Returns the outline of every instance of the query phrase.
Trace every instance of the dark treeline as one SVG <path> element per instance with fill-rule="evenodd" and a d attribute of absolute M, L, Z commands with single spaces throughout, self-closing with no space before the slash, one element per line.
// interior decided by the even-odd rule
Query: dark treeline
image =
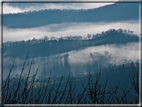
<path fill-rule="evenodd" d="M 57 39 L 53 37 L 49 39 L 48 37 L 44 37 L 44 39 L 40 39 L 38 40 L 34 38 L 33 40 L 24 41 L 10 42 L 3 43 L 3 53 L 6 53 L 4 57 L 8 56 L 11 57 L 15 57 L 19 55 L 22 55 L 19 57 L 23 57 L 26 53 L 24 53 L 30 50 L 30 52 L 33 56 L 37 57 L 38 56 L 46 56 L 63 53 L 68 52 L 74 50 L 78 50 L 86 48 L 91 46 L 95 46 L 109 44 L 123 44 L 131 42 L 139 42 L 139 37 L 136 35 L 132 34 L 132 31 L 127 32 L 127 31 L 121 29 L 117 30 L 111 29 L 111 30 L 104 32 L 100 33 L 102 34 L 90 35 L 88 34 L 87 38 L 86 39 L 82 39 L 82 37 L 78 36 L 62 37 Z"/>

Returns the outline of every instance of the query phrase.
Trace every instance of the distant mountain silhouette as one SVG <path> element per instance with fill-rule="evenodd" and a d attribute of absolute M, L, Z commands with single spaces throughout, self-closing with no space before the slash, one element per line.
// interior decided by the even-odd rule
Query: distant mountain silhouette
<path fill-rule="evenodd" d="M 50 24 L 57 24 L 67 22 L 97 22 L 101 21 L 110 22 L 117 21 L 134 20 L 138 20 L 139 18 L 139 3 L 116 3 L 112 5 L 109 5 L 94 9 L 82 10 L 44 10 L 31 12 L 14 14 L 4 14 L 3 17 L 3 25 L 7 27 L 14 28 L 26 28 L 42 26 Z"/>
<path fill-rule="evenodd" d="M 136 35 L 132 34 L 132 32 L 131 31 L 127 32 L 121 29 L 117 30 L 111 29 L 111 30 L 104 32 L 100 33 L 102 34 L 91 35 L 93 36 L 88 36 L 88 39 L 81 39 L 81 36 L 72 37 L 60 38 L 57 40 L 47 40 L 47 38 L 43 39 L 39 39 L 39 40 L 36 39 L 25 41 L 9 42 L 3 43 L 3 49 L 4 57 L 8 56 L 9 57 L 21 57 L 25 56 L 28 51 L 30 51 L 30 54 L 36 57 L 41 56 L 47 56 L 64 53 L 67 52 L 74 50 L 78 50 L 86 48 L 91 46 L 95 46 L 109 44 L 123 44 L 131 42 L 139 42 L 139 37 Z"/>

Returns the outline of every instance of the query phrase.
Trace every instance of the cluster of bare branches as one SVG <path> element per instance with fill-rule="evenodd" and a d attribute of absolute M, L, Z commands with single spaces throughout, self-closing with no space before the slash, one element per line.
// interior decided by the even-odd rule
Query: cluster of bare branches
<path fill-rule="evenodd" d="M 15 104 L 20 103 L 26 103 L 30 102 L 30 99 L 28 99 L 31 93 L 30 89 L 31 89 L 33 89 L 36 80 L 35 79 L 38 69 L 37 67 L 36 73 L 32 76 L 30 77 L 31 68 L 33 63 L 33 59 L 32 58 L 31 64 L 30 64 L 28 73 L 26 77 L 27 78 L 23 77 L 23 74 L 25 67 L 26 62 L 28 58 L 28 53 L 27 55 L 23 65 L 22 70 L 19 77 L 18 78 L 16 77 L 17 75 L 16 76 L 11 78 L 11 73 L 14 67 L 14 60 L 13 63 L 10 69 L 9 73 L 7 77 L 3 82 L 2 93 L 3 97 L 2 95 L 2 100 L 3 104 L 6 103 L 10 104 L 15 103 L 13 104 L 17 103 Z M 29 89 L 27 88 L 28 84 L 28 83 L 30 80 L 32 84 L 31 84 Z"/>
<path fill-rule="evenodd" d="M 116 86 L 108 88 L 107 90 L 108 76 L 105 82 L 103 83 L 100 82 L 101 70 L 94 75 L 90 72 L 88 73 L 87 78 L 88 83 L 86 84 L 82 84 L 82 89 L 77 92 L 76 87 L 76 81 L 74 81 L 73 77 L 70 76 L 70 72 L 66 82 L 62 83 L 64 78 L 63 75 L 57 85 L 55 79 L 52 85 L 51 82 L 51 72 L 46 84 L 41 84 L 37 87 L 35 87 L 37 82 L 39 83 L 44 83 L 42 79 L 40 78 L 36 79 L 36 77 L 39 67 L 37 69 L 34 75 L 30 76 L 32 66 L 33 62 L 33 58 L 29 66 L 28 74 L 26 76 L 22 76 L 25 69 L 25 65 L 28 58 L 28 54 L 24 62 L 20 76 L 17 79 L 16 75 L 15 77 L 11 77 L 11 73 L 13 69 L 14 65 L 14 61 L 10 69 L 9 73 L 7 77 L 3 82 L 2 93 L 2 100 L 3 104 L 138 104 L 139 102 L 139 77 L 138 70 L 134 67 L 132 70 L 132 75 L 129 76 L 130 80 L 131 87 L 128 89 L 126 88 L 122 89 L 123 93 L 121 95 L 118 90 L 119 86 L 119 82 Z M 132 94 L 132 90 L 133 88 L 135 94 L 133 96 Z"/>

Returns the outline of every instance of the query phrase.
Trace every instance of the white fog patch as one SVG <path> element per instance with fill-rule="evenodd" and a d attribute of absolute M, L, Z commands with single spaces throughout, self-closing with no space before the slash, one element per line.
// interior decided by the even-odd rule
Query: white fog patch
<path fill-rule="evenodd" d="M 53 24 L 40 27 L 30 28 L 13 28 L 3 27 L 3 42 L 10 41 L 14 41 L 27 40 L 35 38 L 38 39 L 45 37 L 43 36 L 52 37 L 57 37 L 57 38 L 69 36 L 78 36 L 87 37 L 88 34 L 94 35 L 93 34 L 101 33 L 103 30 L 104 32 L 110 29 L 114 29 L 116 30 L 121 29 L 130 30 L 132 31 L 139 36 L 139 21 L 136 21 L 132 20 L 134 21 L 129 21 L 113 22 L 109 23 L 105 22 L 91 23 L 71 23 Z"/>
<path fill-rule="evenodd" d="M 109 62 L 109 63 L 118 65 L 123 63 L 125 59 L 128 60 L 137 61 L 139 58 L 139 43 L 129 43 L 126 45 L 109 45 L 95 46 L 87 48 L 83 50 L 77 51 L 73 51 L 69 53 L 69 63 L 73 66 L 79 65 L 82 64 L 86 64 L 90 62 L 92 62 L 92 60 L 96 60 L 97 61 L 98 56 L 101 55 L 106 55 L 105 52 L 109 52 L 107 53 L 110 54 L 111 58 Z M 94 58 L 92 59 L 91 55 L 94 55 Z M 98 53 L 98 55 L 96 54 L 93 53 Z"/>
<path fill-rule="evenodd" d="M 30 12 L 43 10 L 47 10 L 51 9 L 54 10 L 52 9 L 64 10 L 62 9 L 71 10 L 79 10 L 83 9 L 84 10 L 98 8 L 106 5 L 110 5 L 114 3 L 43 3 L 37 4 L 36 2 L 33 6 L 33 3 L 30 7 L 30 5 L 23 4 L 22 6 L 12 6 L 6 3 L 4 3 L 3 8 L 3 13 L 6 14 L 21 13 L 26 12 Z M 117 1 L 119 0 L 114 0 Z"/>
<path fill-rule="evenodd" d="M 23 10 L 18 7 L 10 6 L 11 5 L 5 4 L 3 5 L 3 14 L 20 13 L 24 12 Z M 25 12 L 26 12 L 26 11 Z"/>

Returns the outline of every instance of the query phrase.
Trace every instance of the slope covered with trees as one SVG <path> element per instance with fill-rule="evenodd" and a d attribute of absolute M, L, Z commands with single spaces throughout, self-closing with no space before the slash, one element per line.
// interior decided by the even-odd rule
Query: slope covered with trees
<path fill-rule="evenodd" d="M 98 22 L 102 21 L 109 22 L 118 21 L 135 20 L 139 20 L 139 3 L 114 3 L 116 4 L 104 6 L 96 9 L 80 10 L 44 10 L 32 12 L 15 14 L 4 14 L 3 17 L 3 25 L 7 27 L 14 28 L 28 28 L 42 26 L 50 24 L 57 24 L 67 22 L 65 23 L 80 22 Z M 28 23 L 25 23 L 26 22 Z"/>
<path fill-rule="evenodd" d="M 80 36 L 75 36 L 56 38 L 52 37 L 52 38 L 45 37 L 44 39 L 40 39 L 38 40 L 34 38 L 33 40 L 24 41 L 10 42 L 3 43 L 3 53 L 7 53 L 3 55 L 5 56 L 4 57 L 8 56 L 9 57 L 23 57 L 26 53 L 26 52 L 30 51 L 31 54 L 36 57 L 41 56 L 47 56 L 64 53 L 67 52 L 74 50 L 80 50 L 88 47 L 101 45 L 112 44 L 116 44 L 116 45 L 129 43 L 130 42 L 139 42 L 139 37 L 136 35 L 132 33 L 132 31 L 127 32 L 127 31 L 121 29 L 117 30 L 111 29 L 111 30 L 104 32 L 100 33 L 102 34 L 90 35 L 88 33 L 88 37 L 85 39 L 84 39 Z"/>

